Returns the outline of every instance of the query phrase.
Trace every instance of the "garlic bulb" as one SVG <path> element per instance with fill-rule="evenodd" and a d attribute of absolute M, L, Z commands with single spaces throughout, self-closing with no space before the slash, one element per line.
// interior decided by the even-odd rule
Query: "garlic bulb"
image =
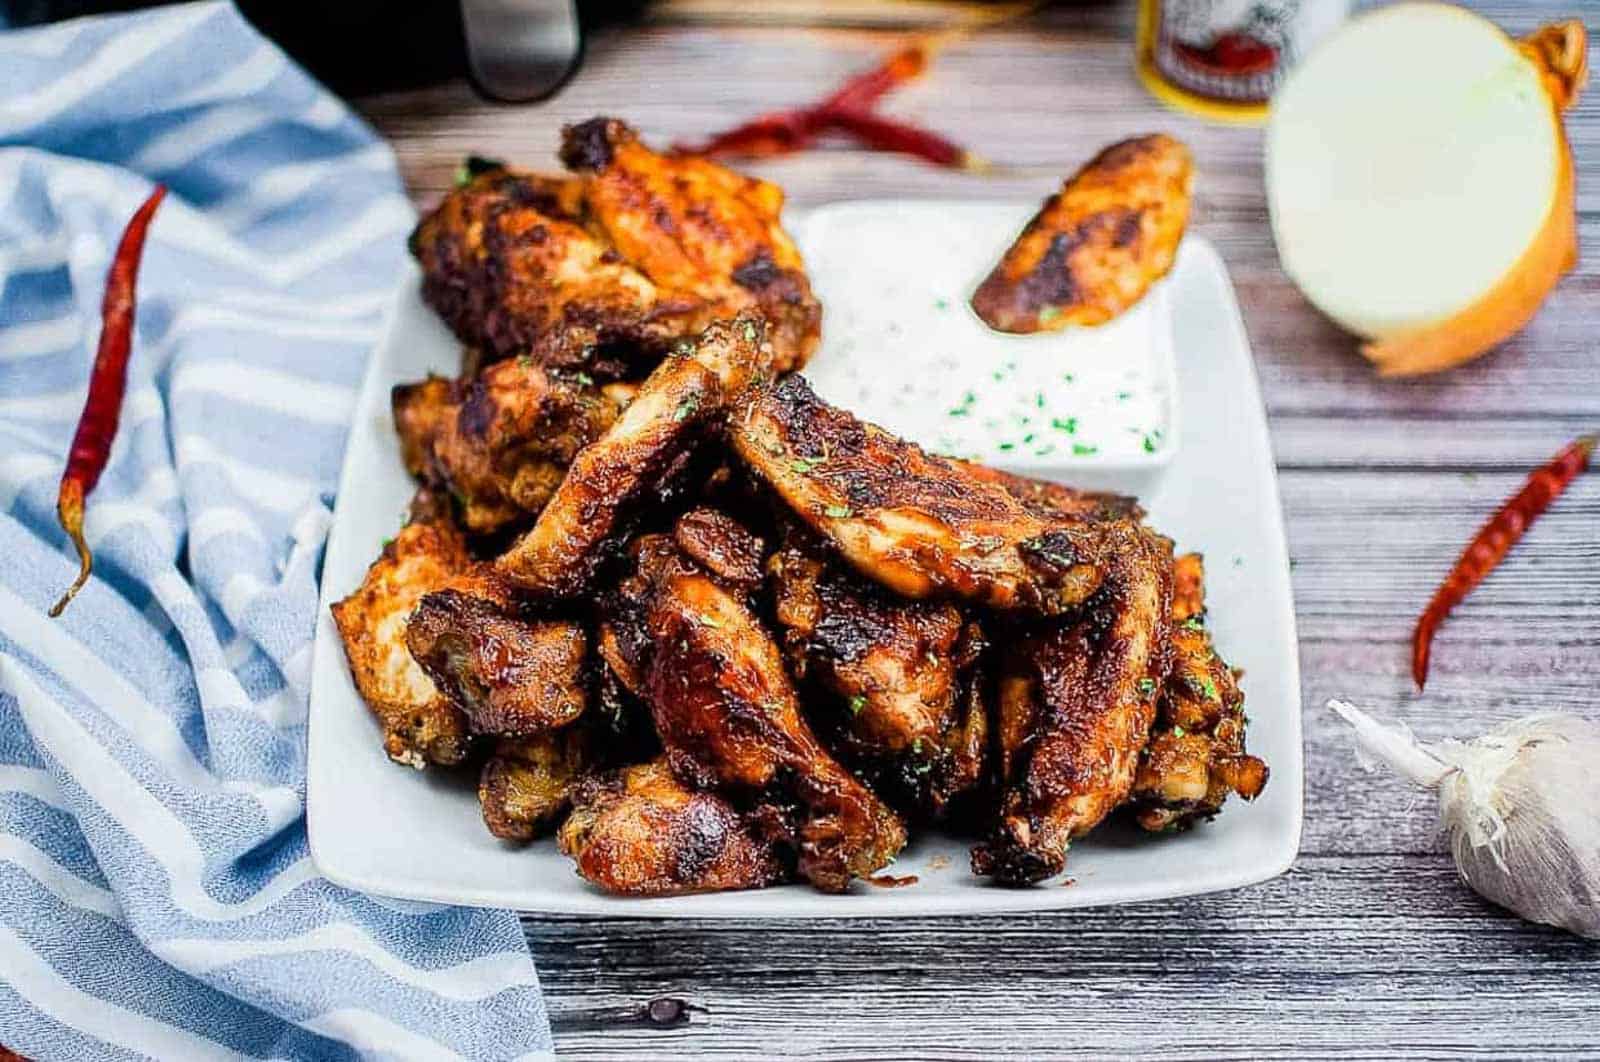
<path fill-rule="evenodd" d="M 1422 787 L 1438 790 L 1442 823 L 1462 879 L 1480 894 L 1530 920 L 1565 928 L 1586 937 L 1600 937 L 1600 731 L 1600 724 L 1566 714 L 1537 714 L 1510 722 L 1467 744 L 1450 739 L 1436 744 L 1420 743 L 1403 724 L 1384 724 L 1349 704 L 1330 700 L 1329 706 L 1353 726 L 1365 766 L 1381 761 Z"/>

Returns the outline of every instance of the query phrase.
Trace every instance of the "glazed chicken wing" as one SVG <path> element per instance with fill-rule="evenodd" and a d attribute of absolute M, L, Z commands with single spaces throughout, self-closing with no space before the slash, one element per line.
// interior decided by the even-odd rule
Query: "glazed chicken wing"
<path fill-rule="evenodd" d="M 969 632 L 962 611 L 950 603 L 899 600 L 851 572 L 807 532 L 794 529 L 768 563 L 784 648 L 794 676 L 830 694 L 832 726 L 849 761 L 869 765 L 880 791 L 904 795 L 909 806 L 932 818 L 938 818 L 954 797 L 974 785 L 981 767 L 983 738 L 972 739 L 971 726 L 983 726 L 981 703 L 975 719 L 964 698 L 964 679 L 976 657 L 979 635 Z"/>
<path fill-rule="evenodd" d="M 611 894 L 645 897 L 764 887 L 792 879 L 792 870 L 779 844 L 769 837 L 761 815 L 740 812 L 720 796 L 683 785 L 664 761 L 659 760 L 584 779 L 573 791 L 573 811 L 559 831 L 560 850 L 575 860 L 580 876 Z"/>
<path fill-rule="evenodd" d="M 1176 561 L 1172 641 L 1173 665 L 1161 687 L 1154 729 L 1131 796 L 1139 825 L 1151 831 L 1179 830 L 1218 813 L 1230 792 L 1253 800 L 1266 784 L 1269 772 L 1264 762 L 1245 752 L 1246 719 L 1243 710 L 1244 697 L 1232 670 L 1218 657 L 1204 623 L 1203 563 L 1199 554 L 1186 554 Z"/>
<path fill-rule="evenodd" d="M 584 591 L 629 510 L 654 489 L 712 423 L 720 420 L 735 396 L 770 365 L 770 350 L 763 342 L 761 321 L 748 316 L 710 326 L 695 342 L 673 352 L 643 383 L 626 409 L 604 435 L 578 453 L 567 474 L 533 526 L 497 562 L 506 577 L 527 590 L 548 597 L 570 597 Z"/>
<path fill-rule="evenodd" d="M 570 177 L 550 177 L 496 168 L 448 194 L 435 211 L 424 218 L 411 237 L 410 248 L 423 272 L 423 296 L 462 340 L 490 361 L 522 356 L 544 366 L 586 371 L 607 378 L 637 375 L 676 339 L 693 333 L 699 318 L 695 302 L 660 291 L 647 277 L 621 258 L 607 240 L 587 229 L 581 179 Z"/>
<path fill-rule="evenodd" d="M 513 589 L 489 563 L 476 565 L 421 598 L 406 630 L 406 642 L 416 660 L 452 702 L 466 714 L 475 733 L 527 736 L 567 725 L 583 713 L 586 706 L 585 665 L 587 638 L 580 624 L 564 620 L 526 618 Z"/>
<path fill-rule="evenodd" d="M 772 322 L 776 363 L 784 370 L 802 365 L 820 339 L 820 311 L 793 243 L 778 223 L 783 194 L 775 187 L 702 160 L 668 159 L 646 149 L 625 123 L 600 117 L 565 130 L 561 158 L 578 176 L 550 177 L 493 168 L 453 191 L 417 227 L 410 246 L 424 273 L 424 297 L 464 341 L 491 361 L 522 355 L 543 366 L 585 370 L 599 379 L 642 376 L 672 345 L 742 311 L 755 310 Z"/>
<path fill-rule="evenodd" d="M 890 861 L 906 843 L 905 828 L 894 813 L 825 751 L 801 714 L 799 702 L 774 642 L 746 606 L 706 574 L 678 573 L 665 576 L 651 603 L 647 621 L 654 643 L 645 680 L 655 724 L 675 770 L 698 787 L 759 795 L 777 790 L 792 794 L 807 810 L 799 834 L 799 874 L 824 891 L 843 891 L 853 877 L 867 877 Z"/>
<path fill-rule="evenodd" d="M 473 533 L 489 533 L 537 515 L 552 496 L 577 452 L 600 436 L 615 421 L 621 404 L 576 375 L 549 370 L 517 358 L 493 364 L 477 377 L 451 381 L 436 377 L 393 388 L 392 407 L 407 470 L 427 484 L 450 492 L 460 504 L 462 526 Z"/>
<path fill-rule="evenodd" d="M 705 307 L 705 323 L 754 308 L 769 322 L 775 369 L 785 371 L 802 367 L 819 341 L 821 309 L 811 291 L 797 247 L 779 224 L 784 193 L 775 185 L 737 173 L 702 158 L 661 156 L 645 147 L 627 125 L 615 119 L 597 118 L 565 129 L 561 157 L 568 169 L 585 176 L 584 195 L 594 223 L 621 255 L 663 291 L 695 299 Z"/>
<path fill-rule="evenodd" d="M 1099 824 L 1129 794 L 1152 723 L 1157 679 L 1166 670 L 1172 586 L 1170 553 L 1159 539 L 1130 522 L 1115 525 L 1117 543 L 1104 588 L 1086 606 L 1082 616 L 1047 620 L 1007 644 L 999 686 L 998 736 L 1004 792 L 999 821 L 988 841 L 973 850 L 972 869 L 1007 885 L 1029 884 L 1062 871 L 1069 844 Z"/>
<path fill-rule="evenodd" d="M 1042 516 L 1016 499 L 1004 486 L 894 436 L 820 400 L 801 376 L 791 375 L 755 391 L 729 423 L 730 444 L 745 466 L 775 491 L 797 516 L 832 544 L 857 571 L 905 598 L 959 597 L 1000 609 L 1056 614 L 1082 603 L 1100 585 L 1103 530 L 1096 521 Z"/>
<path fill-rule="evenodd" d="M 591 767 L 590 734 L 583 726 L 569 726 L 520 738 L 502 738 L 480 772 L 478 792 L 481 811 L 488 831 L 499 839 L 521 843 L 548 833 L 568 808 L 571 789 Z"/>
<path fill-rule="evenodd" d="M 1097 325 L 1115 318 L 1143 297 L 1150 285 L 1170 271 L 1188 219 L 1193 162 L 1187 148 L 1172 137 L 1156 134 L 1127 140 L 1106 148 L 1065 183 L 1061 191 L 1048 200 L 974 294 L 971 307 L 991 328 L 1014 333 L 1053 331 L 1073 325 Z"/>
<path fill-rule="evenodd" d="M 393 761 L 420 769 L 427 764 L 454 765 L 468 755 L 469 735 L 467 719 L 439 690 L 406 648 L 407 619 L 424 594 L 442 586 L 469 563 L 461 533 L 446 520 L 422 519 L 404 526 L 370 567 L 359 589 L 330 607 L 344 646 L 356 688 L 382 727 L 385 751 Z"/>

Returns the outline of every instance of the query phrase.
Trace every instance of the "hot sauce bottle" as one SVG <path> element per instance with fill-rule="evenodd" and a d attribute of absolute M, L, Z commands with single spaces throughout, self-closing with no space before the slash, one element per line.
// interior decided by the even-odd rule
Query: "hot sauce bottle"
<path fill-rule="evenodd" d="M 1320 38 L 1337 26 L 1349 14 L 1349 0 L 1141 0 L 1136 43 L 1136 67 L 1141 80 L 1154 95 L 1173 107 L 1217 121 L 1253 123 L 1265 120 L 1269 99 L 1286 74 Z"/>

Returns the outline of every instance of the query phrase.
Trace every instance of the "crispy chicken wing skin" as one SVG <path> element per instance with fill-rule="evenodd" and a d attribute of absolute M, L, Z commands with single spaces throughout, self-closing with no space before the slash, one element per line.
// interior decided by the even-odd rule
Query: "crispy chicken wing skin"
<path fill-rule="evenodd" d="M 586 706 L 585 669 L 587 638 L 581 625 L 566 620 L 524 619 L 513 589 L 490 564 L 478 564 L 421 598 L 405 632 L 411 653 L 446 696 L 468 716 L 473 732 L 525 736 L 564 726 L 582 714 Z"/>
<path fill-rule="evenodd" d="M 895 814 L 825 751 L 806 722 L 776 645 L 747 608 L 706 574 L 672 574 L 657 588 L 647 622 L 655 642 L 647 673 L 648 698 L 658 731 L 676 772 L 701 788 L 715 787 L 759 795 L 777 788 L 791 792 L 807 809 L 799 833 L 799 873 L 823 891 L 843 891 L 853 877 L 867 877 L 890 861 L 906 843 L 905 828 Z"/>
<path fill-rule="evenodd" d="M 1144 511 L 1135 498 L 1108 492 L 1082 490 L 1052 481 L 1030 477 L 959 459 L 949 459 L 951 464 L 975 477 L 1000 486 L 1034 514 L 1045 519 L 1061 518 L 1094 520 L 1143 519 Z"/>
<path fill-rule="evenodd" d="M 1104 588 L 1086 607 L 1081 617 L 1046 620 L 1006 646 L 999 686 L 998 737 L 1005 789 L 998 824 L 989 840 L 973 850 L 973 870 L 1010 885 L 1033 883 L 1063 870 L 1069 843 L 1091 830 L 1129 795 L 1154 715 L 1155 685 L 1167 664 L 1172 582 L 1170 553 L 1158 538 L 1130 523 L 1116 525 L 1118 542 Z"/>
<path fill-rule="evenodd" d="M 778 844 L 768 837 L 758 816 L 740 812 L 718 795 L 689 788 L 677 779 L 665 761 L 659 760 L 584 779 L 574 788 L 572 813 L 558 832 L 560 849 L 575 860 L 580 877 L 610 893 L 638 897 L 664 896 L 698 892 L 759 888 L 793 879 L 793 874 Z"/>
<path fill-rule="evenodd" d="M 1155 725 L 1131 795 L 1137 821 L 1148 831 L 1179 830 L 1218 813 L 1230 792 L 1253 800 L 1267 783 L 1269 772 L 1263 760 L 1245 753 L 1246 720 L 1243 709 L 1244 697 L 1233 672 L 1217 654 L 1203 622 L 1203 564 L 1199 554 L 1186 554 L 1176 561 L 1172 668 L 1161 686 Z"/>
<path fill-rule="evenodd" d="M 781 370 L 800 367 L 819 343 L 821 312 L 794 244 L 779 223 L 783 195 L 775 185 L 739 175 L 706 160 L 665 158 L 647 149 L 628 126 L 614 119 L 598 118 L 565 129 L 560 155 L 577 176 L 551 177 L 496 168 L 451 192 L 412 234 L 411 250 L 423 269 L 425 298 L 466 343 L 490 361 L 524 355 L 540 365 L 585 370 L 600 378 L 640 377 L 675 342 L 696 335 L 713 322 L 753 309 L 772 322 L 776 363 Z"/>
<path fill-rule="evenodd" d="M 406 648 L 407 619 L 422 596 L 444 584 L 469 563 L 462 534 L 447 522 L 422 521 L 403 526 L 370 567 L 359 589 L 330 607 L 344 646 L 356 688 L 382 727 L 385 752 L 396 762 L 419 768 L 427 764 L 454 765 L 466 758 L 470 739 L 467 719 L 439 690 Z"/>
<path fill-rule="evenodd" d="M 959 597 L 1000 609 L 1056 614 L 1082 603 L 1100 585 L 1103 530 L 1093 521 L 1041 517 L 995 481 L 931 454 L 820 400 L 801 376 L 791 375 L 755 391 L 729 423 L 730 443 L 743 464 L 776 492 L 794 513 L 833 545 L 857 571 L 899 595 L 914 599 Z"/>
<path fill-rule="evenodd" d="M 423 271 L 423 296 L 458 336 L 489 361 L 524 355 L 540 365 L 587 371 L 607 378 L 644 372 L 664 348 L 702 325 L 700 308 L 694 299 L 662 291 L 587 225 L 582 180 L 494 169 L 451 192 L 412 234 L 410 246 Z"/>
<path fill-rule="evenodd" d="M 549 370 L 518 358 L 490 365 L 479 377 L 450 381 L 437 377 L 393 388 L 392 406 L 406 468 L 423 482 L 450 492 L 459 502 L 463 527 L 474 533 L 489 533 L 537 515 L 552 496 L 577 452 L 603 434 L 616 419 L 621 404 L 575 375 Z"/>
<path fill-rule="evenodd" d="M 654 487 L 712 423 L 721 420 L 733 398 L 770 364 L 770 350 L 762 343 L 762 322 L 750 316 L 711 325 L 696 341 L 669 355 L 641 386 L 632 401 L 606 433 L 578 453 L 565 477 L 533 526 L 497 561 L 502 572 L 513 582 L 534 593 L 553 598 L 570 597 L 584 591 L 629 510 Z"/>
<path fill-rule="evenodd" d="M 1059 330 L 1070 325 L 1096 325 L 1111 320 L 1141 299 L 1152 283 L 1170 271 L 1188 218 L 1193 166 L 1187 147 L 1169 136 L 1154 134 L 1123 141 L 1106 148 L 1073 176 L 1044 205 L 971 298 L 973 309 L 987 324 L 1003 332 L 1024 333 Z"/>
<path fill-rule="evenodd" d="M 566 167 L 585 176 L 584 194 L 595 226 L 624 257 L 662 290 L 692 297 L 706 308 L 705 323 L 754 307 L 770 322 L 776 369 L 784 371 L 802 367 L 819 342 L 821 309 L 812 293 L 798 249 L 779 223 L 784 193 L 775 185 L 739 174 L 705 159 L 661 156 L 645 147 L 628 125 L 611 118 L 597 118 L 565 129 L 561 157 Z"/>
<path fill-rule="evenodd" d="M 568 807 L 571 788 L 591 766 L 588 731 L 580 726 L 571 726 L 522 738 L 501 738 L 480 772 L 478 794 L 484 821 L 490 833 L 501 839 L 522 844 L 550 832 Z"/>

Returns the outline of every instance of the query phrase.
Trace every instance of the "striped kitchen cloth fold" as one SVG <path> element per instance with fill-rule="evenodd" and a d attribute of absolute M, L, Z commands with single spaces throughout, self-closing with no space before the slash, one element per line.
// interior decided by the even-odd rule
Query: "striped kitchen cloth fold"
<path fill-rule="evenodd" d="M 0 35 L 0 1043 L 30 1058 L 509 1058 L 550 1053 L 550 1032 L 535 973 L 514 915 L 370 898 L 323 881 L 309 859 L 304 816 L 307 689 L 320 557 L 355 393 L 404 261 L 403 239 L 413 220 L 389 149 L 225 3 L 201 3 Z M 139 283 L 139 320 L 120 432 L 86 519 L 97 575 L 58 622 L 43 614 L 76 570 L 54 516 L 55 491 L 88 378 L 108 257 L 126 220 L 158 180 L 172 189 L 151 230 Z"/>

